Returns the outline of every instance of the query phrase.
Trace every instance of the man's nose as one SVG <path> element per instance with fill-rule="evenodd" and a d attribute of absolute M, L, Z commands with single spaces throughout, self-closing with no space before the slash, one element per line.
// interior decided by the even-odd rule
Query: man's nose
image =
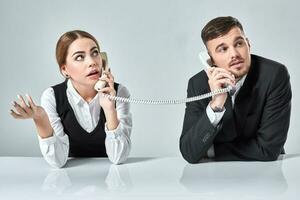
<path fill-rule="evenodd" d="M 230 58 L 232 59 L 236 58 L 240 56 L 239 52 L 235 47 L 231 47 L 230 50 Z"/>

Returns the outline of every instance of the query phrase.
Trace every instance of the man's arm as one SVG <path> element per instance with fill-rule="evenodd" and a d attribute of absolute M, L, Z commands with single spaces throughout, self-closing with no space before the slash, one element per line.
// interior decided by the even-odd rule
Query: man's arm
<path fill-rule="evenodd" d="M 280 69 L 274 76 L 269 90 L 259 127 L 256 133 L 255 132 L 256 137 L 248 140 L 236 140 L 232 142 L 214 144 L 216 159 L 220 161 L 231 160 L 248 160 L 271 161 L 276 160 L 282 150 L 287 137 L 290 119 L 291 105 L 291 99 L 292 95 L 289 77 L 289 75 L 285 67 Z"/>
<path fill-rule="evenodd" d="M 185 114 L 182 133 L 180 139 L 180 150 L 184 159 L 191 163 L 195 163 L 199 162 L 202 158 L 206 156 L 207 151 L 211 146 L 215 137 L 217 134 L 220 127 L 214 127 L 210 121 L 206 113 L 206 108 L 208 103 L 205 104 L 206 101 L 197 101 L 195 102 L 191 102 L 186 104 Z M 191 78 L 188 85 L 187 96 L 191 97 L 196 95 L 194 89 L 193 81 Z"/>

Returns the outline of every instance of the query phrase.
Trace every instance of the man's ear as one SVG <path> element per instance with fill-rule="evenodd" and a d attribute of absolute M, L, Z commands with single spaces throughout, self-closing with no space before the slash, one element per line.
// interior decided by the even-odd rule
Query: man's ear
<path fill-rule="evenodd" d="M 215 66 L 214 60 L 213 59 L 209 50 L 207 50 L 207 52 L 210 58 L 210 66 Z"/>
<path fill-rule="evenodd" d="M 248 38 L 246 38 L 247 43 L 249 47 L 250 50 L 251 46 Z"/>

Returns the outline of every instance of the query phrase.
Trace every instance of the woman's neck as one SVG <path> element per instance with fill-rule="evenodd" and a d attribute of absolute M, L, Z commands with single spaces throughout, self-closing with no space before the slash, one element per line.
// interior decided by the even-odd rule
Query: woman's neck
<path fill-rule="evenodd" d="M 97 94 L 97 91 L 92 87 L 88 85 L 83 85 L 77 84 L 72 81 L 71 81 L 74 88 L 78 93 L 85 101 L 89 103 Z"/>

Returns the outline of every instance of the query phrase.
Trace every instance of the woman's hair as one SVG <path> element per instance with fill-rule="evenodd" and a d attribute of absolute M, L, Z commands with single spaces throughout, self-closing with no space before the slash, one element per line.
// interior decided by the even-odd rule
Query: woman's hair
<path fill-rule="evenodd" d="M 224 35 L 228 33 L 232 28 L 237 27 L 242 31 L 243 31 L 243 28 L 241 23 L 236 18 L 229 16 L 225 17 L 219 17 L 215 18 L 208 22 L 202 30 L 201 35 L 203 42 L 206 45 L 208 41 Z"/>
<path fill-rule="evenodd" d="M 81 38 L 88 38 L 92 40 L 96 43 L 97 47 L 99 50 L 100 51 L 99 45 L 97 41 L 94 36 L 93 36 L 87 32 L 80 30 L 74 30 L 65 33 L 60 37 L 56 45 L 56 59 L 60 69 L 61 69 L 62 65 L 66 64 L 66 59 L 68 52 L 69 47 L 76 39 Z"/>

